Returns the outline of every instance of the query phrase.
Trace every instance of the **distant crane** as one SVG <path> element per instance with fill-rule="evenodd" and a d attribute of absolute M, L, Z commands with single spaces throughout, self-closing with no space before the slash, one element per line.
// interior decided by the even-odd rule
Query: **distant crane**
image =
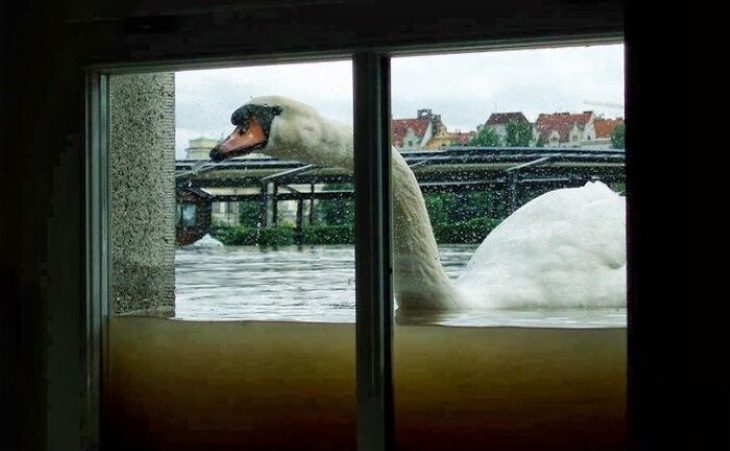
<path fill-rule="evenodd" d="M 621 109 L 621 110 L 625 109 L 623 104 L 608 102 L 596 101 L 584 100 L 584 103 L 587 104 L 597 106 L 602 106 L 610 108 Z"/>

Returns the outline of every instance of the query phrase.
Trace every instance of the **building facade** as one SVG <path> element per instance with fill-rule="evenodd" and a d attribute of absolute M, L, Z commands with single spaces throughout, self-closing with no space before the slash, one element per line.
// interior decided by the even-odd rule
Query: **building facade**
<path fill-rule="evenodd" d="M 542 144 L 548 147 L 582 147 L 586 145 L 592 145 L 596 140 L 596 131 L 594 126 L 595 116 L 592 111 L 585 111 L 581 113 L 574 113 L 564 112 L 549 114 L 540 114 L 535 123 L 535 128 L 538 134 Z"/>

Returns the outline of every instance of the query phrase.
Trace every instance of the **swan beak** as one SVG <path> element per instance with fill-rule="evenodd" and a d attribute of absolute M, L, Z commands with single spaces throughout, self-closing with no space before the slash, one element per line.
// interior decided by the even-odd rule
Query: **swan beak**
<path fill-rule="evenodd" d="M 210 157 L 212 161 L 217 162 L 223 161 L 238 156 L 246 155 L 257 149 L 264 147 L 267 141 L 266 133 L 253 115 L 251 116 L 245 124 L 237 126 L 234 131 L 214 148 L 210 151 Z"/>

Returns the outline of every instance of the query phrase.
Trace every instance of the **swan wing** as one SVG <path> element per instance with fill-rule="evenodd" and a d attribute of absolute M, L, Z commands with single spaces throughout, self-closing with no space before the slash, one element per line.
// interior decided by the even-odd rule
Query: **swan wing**
<path fill-rule="evenodd" d="M 516 307 L 625 307 L 625 269 L 626 261 L 625 238 L 625 199 L 600 182 L 590 182 L 583 187 L 562 189 L 545 193 L 524 205 L 493 230 L 478 247 L 457 283 L 460 289 L 475 298 L 474 303 L 500 308 Z"/>

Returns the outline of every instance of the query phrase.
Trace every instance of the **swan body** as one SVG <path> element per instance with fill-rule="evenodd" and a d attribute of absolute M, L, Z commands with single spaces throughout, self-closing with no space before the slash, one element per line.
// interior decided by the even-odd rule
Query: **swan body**
<path fill-rule="evenodd" d="M 399 311 L 445 311 L 471 309 L 605 307 L 625 307 L 626 300 L 625 199 L 600 182 L 589 182 L 583 187 L 560 189 L 543 194 L 522 206 L 492 231 L 476 250 L 461 276 L 454 280 L 450 279 L 442 267 L 424 199 L 415 175 L 397 150 L 392 149 L 392 170 L 394 237 L 394 290 Z M 352 127 L 321 116 L 315 109 L 291 99 L 275 96 L 253 98 L 232 114 L 234 132 L 211 151 L 211 160 L 220 161 L 256 150 L 276 158 L 294 160 L 321 166 L 334 166 L 353 171 L 353 134 Z"/>

